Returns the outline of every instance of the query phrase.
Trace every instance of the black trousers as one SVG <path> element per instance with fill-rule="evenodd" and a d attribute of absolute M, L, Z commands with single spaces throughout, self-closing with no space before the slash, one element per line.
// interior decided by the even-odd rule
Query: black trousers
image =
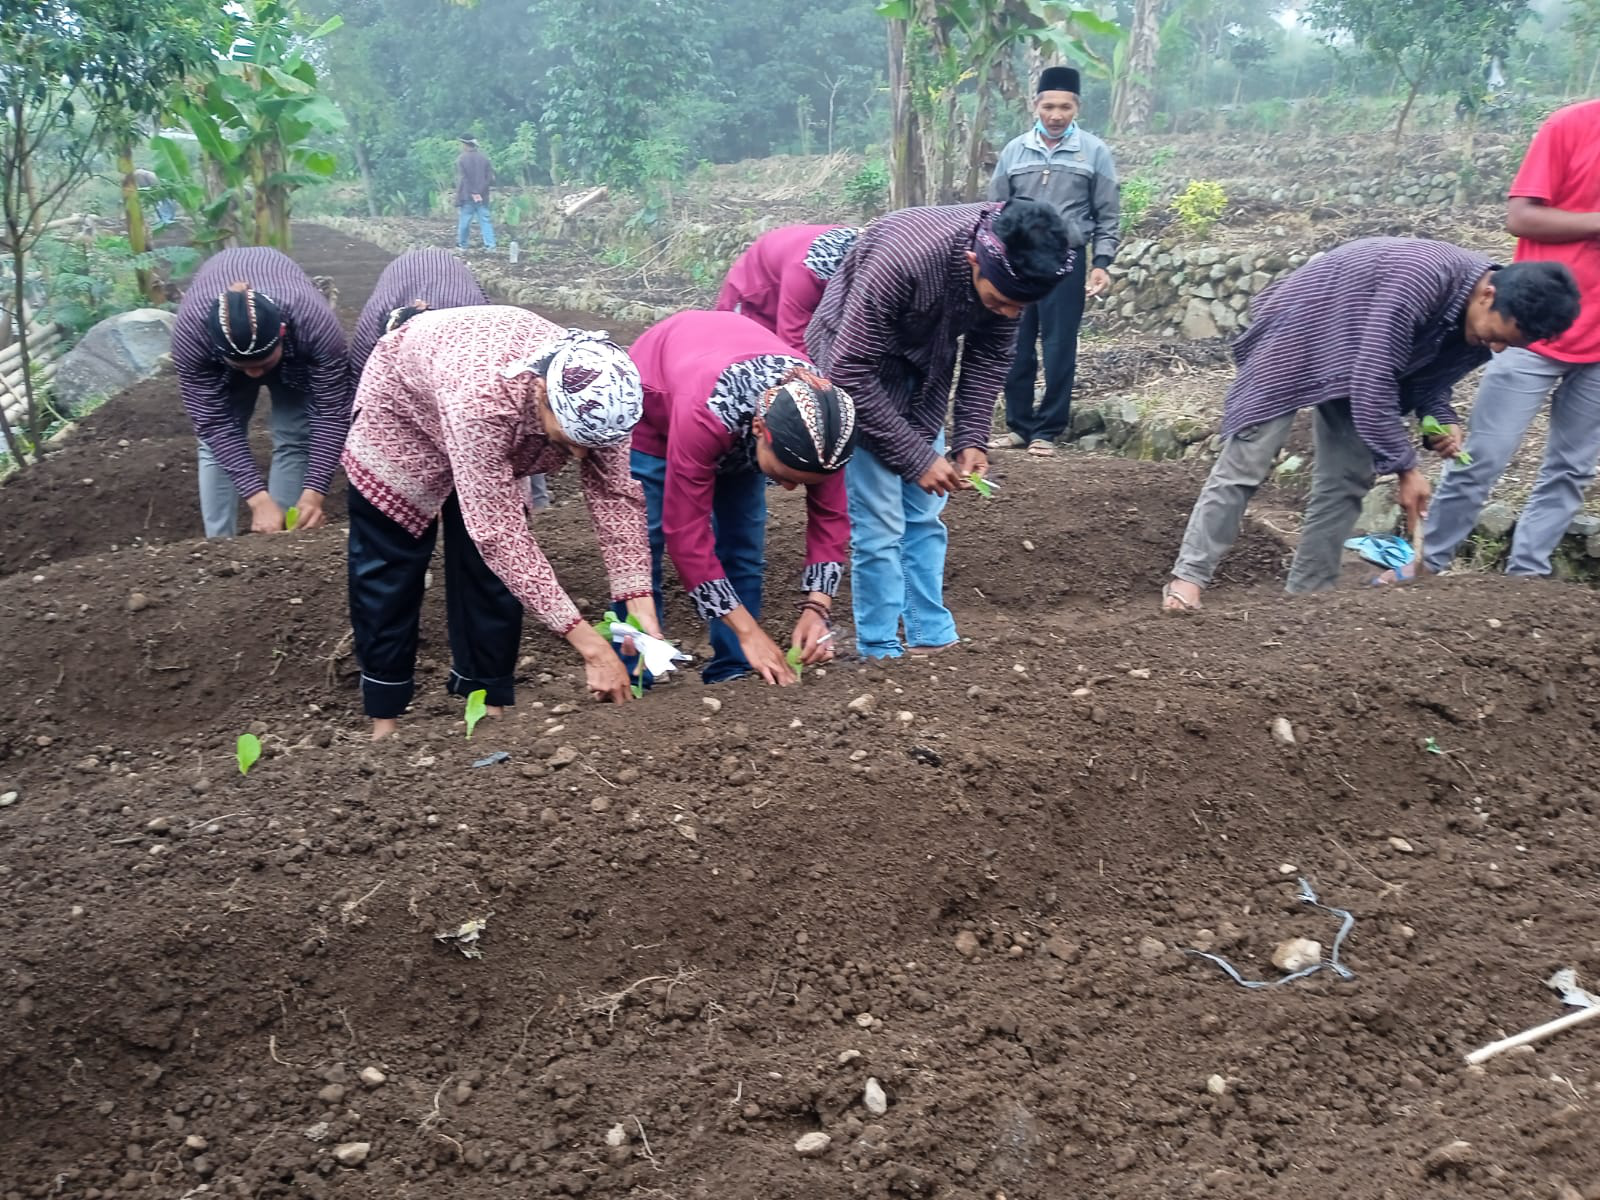
<path fill-rule="evenodd" d="M 1079 331 L 1085 307 L 1088 264 L 1088 247 L 1077 250 L 1073 270 L 1042 300 L 1026 309 L 1020 319 L 1016 356 L 1005 383 L 1005 415 L 1008 429 L 1026 441 L 1056 441 L 1068 426 L 1075 372 Z M 1037 341 L 1043 344 L 1045 387 L 1042 401 L 1035 412 L 1035 390 L 1038 371 Z"/>
<path fill-rule="evenodd" d="M 440 523 L 444 524 L 444 575 L 452 669 L 447 690 L 462 697 L 482 688 L 489 706 L 514 704 L 514 675 L 521 639 L 523 608 L 485 561 L 466 529 L 455 493 L 446 500 L 440 517 L 417 539 L 351 487 L 349 491 L 349 603 L 366 715 L 376 719 L 399 717 L 414 696 L 414 673 L 426 576 Z"/>

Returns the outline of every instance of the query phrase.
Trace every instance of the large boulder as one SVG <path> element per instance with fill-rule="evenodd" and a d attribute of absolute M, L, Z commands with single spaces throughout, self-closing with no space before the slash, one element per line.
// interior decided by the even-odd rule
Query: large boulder
<path fill-rule="evenodd" d="M 153 375 L 170 356 L 174 314 L 159 309 L 143 308 L 113 316 L 93 326 L 61 360 L 51 387 L 55 408 L 68 417 L 80 412 L 93 401 L 114 395 L 132 384 Z"/>

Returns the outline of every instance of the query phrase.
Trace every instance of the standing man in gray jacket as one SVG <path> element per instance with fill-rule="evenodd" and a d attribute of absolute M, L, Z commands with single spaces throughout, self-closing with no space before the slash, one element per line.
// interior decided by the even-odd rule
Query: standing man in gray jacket
<path fill-rule="evenodd" d="M 1054 205 L 1065 219 L 1075 256 L 1073 269 L 1051 293 L 1022 314 L 1015 357 L 1005 385 L 1005 418 L 1009 432 L 992 440 L 994 448 L 1026 448 L 1033 455 L 1050 456 L 1069 419 L 1079 330 L 1087 297 L 1100 295 L 1110 286 L 1109 268 L 1120 242 L 1120 196 L 1113 157 L 1103 141 L 1078 127 L 1080 75 L 1075 68 L 1055 66 L 1041 72 L 1034 107 L 1036 123 L 1029 132 L 1012 140 L 1000 154 L 987 196 L 993 202 L 1024 196 Z M 1038 366 L 1036 342 L 1043 344 L 1045 387 L 1042 400 L 1035 411 L 1035 388 Z"/>

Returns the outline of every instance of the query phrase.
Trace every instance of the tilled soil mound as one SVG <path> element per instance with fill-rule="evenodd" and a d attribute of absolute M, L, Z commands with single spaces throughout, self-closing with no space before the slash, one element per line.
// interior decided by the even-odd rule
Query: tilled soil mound
<path fill-rule="evenodd" d="M 1161 618 L 1154 601 L 1199 479 L 1184 466 L 1005 456 L 999 499 L 953 501 L 950 598 L 969 643 L 931 660 L 811 670 L 797 690 L 676 679 L 623 709 L 590 705 L 566 645 L 530 629 L 519 707 L 466 739 L 459 704 L 441 694 L 447 665 L 437 589 L 424 619 L 423 691 L 398 740 L 371 747 L 350 684 L 341 528 L 231 543 L 99 541 L 101 486 L 138 508 L 118 446 L 84 440 L 78 467 L 97 481 L 0 581 L 0 770 L 4 946 L 0 1196 L 159 1200 L 201 1196 L 809 1198 L 1503 1197 L 1600 1198 L 1594 1025 L 1468 1069 L 1463 1053 L 1563 1011 L 1542 980 L 1565 965 L 1594 989 L 1600 966 L 1595 917 L 1600 596 L 1580 588 L 1478 577 L 1288 602 L 1278 590 L 1285 547 L 1257 530 L 1245 538 L 1202 617 Z M 1332 945 L 1341 921 L 1301 901 L 1297 880 L 1355 919 L 1335 971 L 1250 991 L 1187 948 L 1223 955 L 1248 979 L 1277 979 L 1273 949 L 1292 936 Z M 581 506 L 558 474 L 558 505 L 535 526 L 570 590 L 597 599 L 604 582 Z M 775 500 L 768 603 L 783 614 L 801 557 L 802 500 Z M 267 750 L 247 776 L 234 765 L 235 735 L 251 730 Z M 435 936 L 483 920 L 474 958 Z M 681 604 L 671 621 L 692 646 L 701 636 Z"/>

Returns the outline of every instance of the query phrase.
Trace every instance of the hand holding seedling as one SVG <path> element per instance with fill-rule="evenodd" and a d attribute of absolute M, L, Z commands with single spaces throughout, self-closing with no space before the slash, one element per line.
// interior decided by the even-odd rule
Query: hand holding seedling
<path fill-rule="evenodd" d="M 985 498 L 992 498 L 999 485 L 976 472 L 972 472 L 967 478 L 969 485 Z"/>
<path fill-rule="evenodd" d="M 985 477 L 989 467 L 988 455 L 984 449 L 973 447 L 961 451 L 956 455 L 954 465 L 958 478 L 957 486 L 964 490 L 980 490 L 973 481 L 974 477 Z"/>
<path fill-rule="evenodd" d="M 307 530 L 325 526 L 327 522 L 324 506 L 324 498 L 322 494 L 308 489 L 303 491 L 294 510 L 297 514 L 296 525 L 285 526 L 289 529 Z"/>
<path fill-rule="evenodd" d="M 828 620 L 813 608 L 806 608 L 801 614 L 794 627 L 791 639 L 791 648 L 785 659 L 794 670 L 798 679 L 801 674 L 800 666 L 813 666 L 832 660 L 834 652 Z"/>
<path fill-rule="evenodd" d="M 581 655 L 585 664 L 586 683 L 591 693 L 598 699 L 623 703 L 632 697 L 629 675 L 622 661 L 614 650 L 609 635 L 604 635 L 595 627 L 580 621 L 566 635 L 566 639 Z"/>
<path fill-rule="evenodd" d="M 1458 426 L 1445 426 L 1432 416 L 1424 416 L 1420 424 L 1420 429 L 1429 448 L 1442 457 L 1453 458 L 1459 465 L 1466 466 L 1472 464 L 1472 456 L 1463 449 L 1464 438 Z"/>
<path fill-rule="evenodd" d="M 740 605 L 723 618 L 738 638 L 742 652 L 753 671 L 771 684 L 786 686 L 798 682 L 798 677 L 791 668 L 784 652 L 760 626 L 746 607 Z"/>

